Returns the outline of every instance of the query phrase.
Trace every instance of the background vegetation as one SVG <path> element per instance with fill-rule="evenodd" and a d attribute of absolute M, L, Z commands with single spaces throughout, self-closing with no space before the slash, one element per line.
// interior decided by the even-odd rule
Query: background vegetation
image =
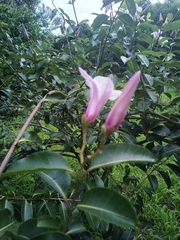
<path fill-rule="evenodd" d="M 60 8 L 51 9 L 39 5 L 39 1 L 0 1 L 0 153 L 1 168 L 0 191 L 0 239 L 120 239 L 180 239 L 179 225 L 180 213 L 179 195 L 180 187 L 179 179 L 180 173 L 180 133 L 179 82 L 180 30 L 179 0 L 151 5 L 149 1 L 103 0 L 102 7 L 112 3 L 112 7 L 108 12 L 96 16 L 91 26 L 85 21 L 74 21 Z M 81 117 L 85 113 L 89 96 L 89 92 L 77 68 L 81 67 L 93 76 L 109 76 L 117 89 L 122 89 L 130 77 L 138 70 L 142 71 L 141 81 L 130 106 L 128 114 L 119 129 L 109 137 L 100 155 L 94 157 L 82 166 L 79 156 L 82 145 L 82 128 Z M 95 153 L 101 141 L 101 128 L 113 103 L 108 102 L 93 125 L 89 127 L 87 134 L 87 143 L 84 153 L 85 157 Z M 61 34 L 57 36 L 51 33 L 56 28 L 60 29 Z M 77 1 L 70 1 L 73 9 Z M 24 23 L 28 36 L 22 29 Z M 118 11 L 112 11 L 118 5 Z"/>

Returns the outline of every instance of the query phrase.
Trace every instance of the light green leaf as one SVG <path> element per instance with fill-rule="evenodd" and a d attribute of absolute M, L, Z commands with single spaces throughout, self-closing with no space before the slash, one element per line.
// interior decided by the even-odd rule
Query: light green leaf
<path fill-rule="evenodd" d="M 55 103 L 60 102 L 65 102 L 66 97 L 63 93 L 56 91 L 55 92 L 48 95 L 45 100 L 46 101 Z"/>
<path fill-rule="evenodd" d="M 49 170 L 63 170 L 72 171 L 66 160 L 60 155 L 56 153 L 45 151 L 41 152 L 34 153 L 22 159 L 15 162 L 8 168 L 6 172 L 0 175 L 0 177 L 8 176 L 11 175 L 19 173 L 30 172 L 40 171 Z"/>
<path fill-rule="evenodd" d="M 86 229 L 83 224 L 82 222 L 78 221 L 71 223 L 69 227 L 67 234 L 66 232 L 67 235 L 72 234 L 78 233 L 86 231 Z"/>
<path fill-rule="evenodd" d="M 180 20 L 176 20 L 178 21 L 174 21 L 169 23 L 164 26 L 163 31 L 164 32 L 166 32 L 172 30 L 176 30 L 180 29 Z"/>
<path fill-rule="evenodd" d="M 45 181 L 55 190 L 64 198 L 66 198 L 66 194 L 68 190 L 68 186 L 69 187 L 71 182 L 71 178 L 68 172 L 63 170 L 50 170 L 52 171 L 38 172 L 38 175 Z"/>
<path fill-rule="evenodd" d="M 26 221 L 33 218 L 33 209 L 32 204 L 31 204 L 26 200 L 22 203 L 21 208 L 21 216 L 24 222 L 25 221 Z"/>
<path fill-rule="evenodd" d="M 133 207 L 127 199 L 115 191 L 111 189 L 105 188 L 94 188 L 85 193 L 82 200 L 77 206 L 77 208 L 87 213 L 91 214 L 104 221 L 110 223 L 120 226 L 125 227 L 134 227 L 137 223 L 137 218 L 134 207 Z"/>
<path fill-rule="evenodd" d="M 157 101 L 157 97 L 155 92 L 149 89 L 146 90 L 150 98 L 151 98 L 154 103 L 158 102 Z"/>
<path fill-rule="evenodd" d="M 136 12 L 136 6 L 134 0 L 125 0 L 126 4 L 127 7 L 131 15 L 134 17 L 134 16 Z"/>
<path fill-rule="evenodd" d="M 148 58 L 144 55 L 139 54 L 138 56 L 140 59 L 142 63 L 143 61 L 143 65 L 144 63 L 147 68 L 149 66 L 149 62 Z"/>
<path fill-rule="evenodd" d="M 110 144 L 103 147 L 102 152 L 102 153 L 98 155 L 91 159 L 91 163 L 90 167 L 87 171 L 92 171 L 93 169 L 97 169 L 97 168 L 110 166 L 118 164 L 125 162 L 143 162 L 141 163 L 147 162 L 151 162 L 151 163 L 155 162 L 155 158 L 153 155 L 149 150 L 137 145 L 129 144 L 121 143 L 123 144 Z"/>
<path fill-rule="evenodd" d="M 108 15 L 104 14 L 101 14 L 97 16 L 94 20 L 92 24 L 92 27 L 94 31 L 98 28 L 104 23 L 105 23 L 108 18 Z"/>

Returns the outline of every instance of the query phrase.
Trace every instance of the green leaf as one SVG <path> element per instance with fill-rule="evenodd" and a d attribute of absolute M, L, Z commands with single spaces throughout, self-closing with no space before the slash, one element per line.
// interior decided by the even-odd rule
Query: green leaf
<path fill-rule="evenodd" d="M 171 180 L 168 173 L 163 171 L 159 171 L 159 172 L 164 180 L 168 188 L 169 190 L 171 186 Z"/>
<path fill-rule="evenodd" d="M 63 170 L 72 171 L 66 160 L 60 155 L 56 153 L 45 151 L 41 152 L 34 153 L 22 159 L 15 162 L 8 168 L 6 172 L 0 175 L 0 177 L 8 176 L 11 175 L 19 173 L 30 172 L 40 171 L 47 170 Z"/>
<path fill-rule="evenodd" d="M 49 202 L 44 200 L 44 205 L 45 203 L 46 210 L 50 216 L 54 219 L 56 218 L 56 210 L 54 205 L 52 204 L 54 203 Z"/>
<path fill-rule="evenodd" d="M 63 233 L 56 231 L 47 231 L 47 230 L 46 226 L 45 228 L 41 227 L 37 227 L 38 222 L 37 219 L 31 219 L 27 221 L 23 223 L 22 223 L 18 230 L 18 234 L 17 238 L 18 240 L 23 239 L 40 240 L 51 240 L 49 239 L 57 240 L 61 239 L 62 240 L 70 240 L 70 238 Z"/>
<path fill-rule="evenodd" d="M 153 133 L 159 136 L 160 136 L 164 137 L 169 135 L 170 131 L 166 126 L 158 126 L 153 129 Z"/>
<path fill-rule="evenodd" d="M 155 104 L 157 101 L 157 97 L 155 92 L 149 89 L 146 89 L 147 92 L 149 96 L 152 100 Z"/>
<path fill-rule="evenodd" d="M 158 181 L 156 176 L 154 175 L 148 175 L 148 179 L 153 190 L 155 191 L 158 187 Z"/>
<path fill-rule="evenodd" d="M 29 132 L 25 132 L 23 136 L 19 142 L 25 142 L 25 141 L 37 143 L 38 146 L 42 149 L 46 148 L 45 147 L 42 143 L 42 141 L 38 134 L 36 132 L 32 131 L 27 131 Z"/>
<path fill-rule="evenodd" d="M 6 208 L 7 209 L 11 212 L 12 215 L 14 215 L 14 209 L 12 203 L 6 199 L 2 199 L 4 200 L 1 200 L 0 208 L 2 209 Z"/>
<path fill-rule="evenodd" d="M 67 234 L 66 232 L 67 235 L 72 234 L 78 233 L 86 231 L 86 229 L 83 224 L 82 222 L 78 221 L 71 223 L 69 227 Z"/>
<path fill-rule="evenodd" d="M 129 144 L 121 143 L 123 144 L 110 144 L 103 147 L 102 152 L 102 153 L 98 155 L 91 159 L 91 163 L 90 167 L 88 171 L 102 167 L 105 167 L 114 165 L 119 164 L 125 162 L 143 162 L 141 163 L 150 162 L 152 163 L 155 162 L 155 158 L 153 155 L 149 150 L 137 145 Z"/>
<path fill-rule="evenodd" d="M 136 12 L 136 6 L 134 0 L 125 0 L 127 8 L 128 8 L 128 10 L 133 17 L 134 17 L 134 16 Z"/>
<path fill-rule="evenodd" d="M 21 216 L 23 221 L 26 221 L 33 218 L 33 209 L 32 204 L 31 204 L 26 200 L 22 203 L 21 208 Z"/>
<path fill-rule="evenodd" d="M 56 229 L 58 230 L 60 228 L 59 224 L 55 219 L 50 216 L 44 216 L 40 218 L 37 220 L 37 227 L 45 228 Z"/>
<path fill-rule="evenodd" d="M 144 55 L 139 54 L 138 56 L 145 66 L 148 67 L 149 66 L 149 62 L 148 58 Z"/>
<path fill-rule="evenodd" d="M 136 214 L 134 208 L 127 199 L 115 191 L 111 189 L 105 188 L 94 188 L 85 193 L 82 200 L 78 205 L 77 203 L 77 208 L 90 214 L 95 216 L 100 219 L 109 223 L 124 227 L 134 227 L 137 223 L 137 219 Z"/>
<path fill-rule="evenodd" d="M 96 217 L 91 215 L 92 214 L 86 213 L 85 213 L 89 226 L 94 230 L 98 229 L 100 224 L 100 220 Z"/>
<path fill-rule="evenodd" d="M 71 178 L 68 172 L 63 170 L 51 170 L 53 171 L 38 172 L 38 175 L 45 181 L 55 190 L 64 198 L 66 198 L 66 195 L 71 182 Z"/>
<path fill-rule="evenodd" d="M 132 19 L 129 15 L 130 14 L 118 14 L 118 19 L 119 17 L 120 21 L 122 21 L 124 25 L 129 26 L 132 28 L 133 24 L 133 20 Z"/>
<path fill-rule="evenodd" d="M 92 24 L 92 27 L 94 31 L 98 28 L 104 23 L 105 23 L 108 18 L 108 15 L 104 14 L 101 14 L 97 16 L 94 20 Z"/>
<path fill-rule="evenodd" d="M 12 215 L 10 211 L 8 209 L 4 209 L 0 211 L 0 236 L 2 236 L 6 231 L 10 230 L 10 226 L 11 228 L 14 223 L 14 220 Z"/>
<path fill-rule="evenodd" d="M 167 164 L 168 167 L 179 177 L 180 177 L 180 167 L 174 164 Z"/>
<path fill-rule="evenodd" d="M 172 30 L 176 30 L 180 29 L 180 20 L 176 20 L 178 21 L 171 22 L 165 25 L 163 29 L 163 32 L 166 32 Z"/>
<path fill-rule="evenodd" d="M 68 210 L 69 212 L 67 205 L 67 204 L 62 201 L 59 203 L 59 213 L 60 217 L 61 225 L 65 225 L 64 224 L 66 221 L 68 214 Z"/>
<path fill-rule="evenodd" d="M 66 97 L 63 93 L 56 91 L 53 93 L 48 95 L 45 100 L 46 101 L 55 103 L 60 102 L 60 103 L 65 102 Z"/>

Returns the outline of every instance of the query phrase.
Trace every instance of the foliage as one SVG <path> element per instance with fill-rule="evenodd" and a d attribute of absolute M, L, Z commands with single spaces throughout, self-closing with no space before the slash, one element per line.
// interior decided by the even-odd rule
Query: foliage
<path fill-rule="evenodd" d="M 91 27 L 84 22 L 75 22 L 61 9 L 55 9 L 47 13 L 54 19 L 58 19 L 55 25 L 60 27 L 61 35 L 56 37 L 48 35 L 42 35 L 42 30 L 36 23 L 36 19 L 26 8 L 23 14 L 5 5 L 1 6 L 0 23 L 1 28 L 0 35 L 1 52 L 0 63 L 0 107 L 1 121 L 0 142 L 1 175 L 0 190 L 1 194 L 0 209 L 0 239 L 141 239 L 148 239 L 147 234 L 143 232 L 147 225 L 147 221 L 152 222 L 148 233 L 151 239 L 179 238 L 180 234 L 175 226 L 171 232 L 168 224 L 162 228 L 157 224 L 158 220 L 153 215 L 155 224 L 152 221 L 152 215 L 148 215 L 147 208 L 151 206 L 155 215 L 159 205 L 158 200 L 153 206 L 151 202 L 166 186 L 167 194 L 163 192 L 165 197 L 175 198 L 175 193 L 171 194 L 171 188 L 174 183 L 174 178 L 180 176 L 179 147 L 180 143 L 179 104 L 179 58 L 180 50 L 179 21 L 168 15 L 168 22 L 153 22 L 149 13 L 150 9 L 144 12 L 146 6 L 142 6 L 142 11 L 136 6 L 134 1 L 104 0 L 103 5 L 112 4 L 118 7 L 117 13 L 97 14 Z M 128 79 L 139 69 L 142 73 L 141 82 L 133 98 L 128 114 L 120 127 L 104 141 L 101 128 L 112 106 L 112 102 L 108 102 L 94 123 L 87 126 L 82 120 L 82 116 L 85 112 L 89 93 L 78 71 L 79 65 L 94 77 L 95 75 L 109 76 L 117 89 L 122 89 Z M 172 222 L 180 217 L 176 211 L 170 213 L 171 206 L 166 205 L 158 215 L 169 220 L 170 215 Z M 29 41 L 24 40 L 20 25 L 23 21 L 29 34 Z"/>

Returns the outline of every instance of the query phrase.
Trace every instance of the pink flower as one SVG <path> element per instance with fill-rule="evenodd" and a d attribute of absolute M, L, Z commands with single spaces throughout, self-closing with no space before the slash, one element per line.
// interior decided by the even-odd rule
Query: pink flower
<path fill-rule="evenodd" d="M 112 4 L 109 4 L 105 6 L 105 13 L 107 13 L 110 9 L 111 11 L 112 5 Z"/>
<path fill-rule="evenodd" d="M 93 79 L 90 75 L 88 75 L 86 71 L 85 71 L 81 68 L 79 68 L 80 73 L 82 77 L 86 80 L 86 84 L 90 89 L 90 100 L 88 104 L 88 106 L 86 110 L 85 117 L 86 122 L 91 123 L 96 119 L 99 114 L 100 111 L 109 99 L 114 100 L 121 94 L 121 91 L 115 90 L 114 91 L 114 86 L 112 81 L 111 79 L 107 77 L 97 76 Z"/>
<path fill-rule="evenodd" d="M 22 27 L 23 34 L 26 40 L 29 40 L 29 36 L 25 27 L 24 24 L 21 25 Z"/>
<path fill-rule="evenodd" d="M 109 113 L 106 120 L 105 124 L 105 128 L 107 132 L 111 133 L 115 131 L 122 122 L 124 119 L 127 113 L 128 108 L 130 104 L 132 97 L 134 93 L 135 92 L 139 82 L 141 73 L 139 70 L 137 73 L 136 73 L 132 76 L 123 90 L 120 96 Z"/>

